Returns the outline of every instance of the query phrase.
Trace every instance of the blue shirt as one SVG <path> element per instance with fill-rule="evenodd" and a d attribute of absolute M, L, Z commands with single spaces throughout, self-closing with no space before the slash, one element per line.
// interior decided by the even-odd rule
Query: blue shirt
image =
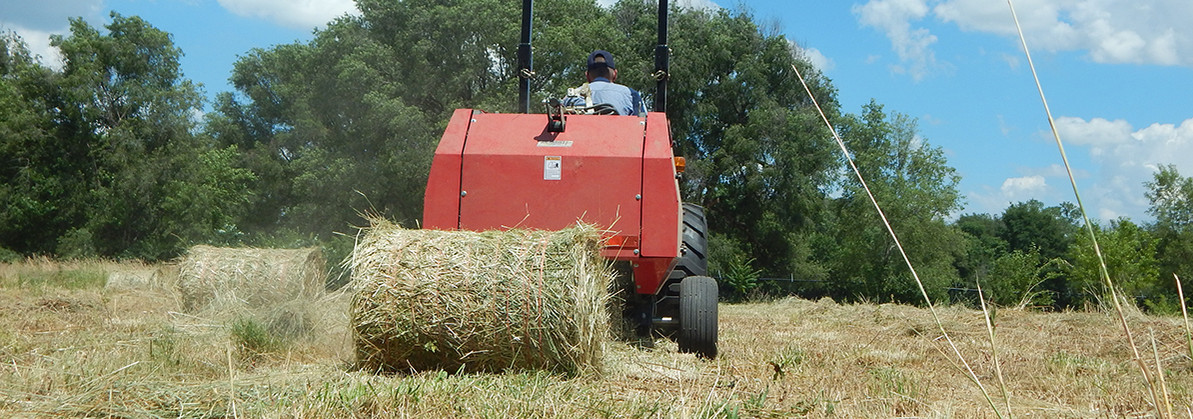
<path fill-rule="evenodd" d="M 614 83 L 606 78 L 598 77 L 588 84 L 592 94 L 593 104 L 608 104 L 613 106 L 617 111 L 619 115 L 624 115 L 637 116 L 642 110 L 642 100 L 639 92 L 628 87 Z M 569 98 L 564 104 L 575 106 L 577 101 L 579 105 L 583 105 L 583 99 L 578 100 Z"/>

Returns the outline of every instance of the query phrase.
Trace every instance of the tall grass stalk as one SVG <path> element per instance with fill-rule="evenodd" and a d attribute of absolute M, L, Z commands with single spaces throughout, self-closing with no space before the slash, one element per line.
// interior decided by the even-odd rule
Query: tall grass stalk
<path fill-rule="evenodd" d="M 1106 264 L 1095 233 L 1082 200 L 1066 153 L 1036 70 L 1012 1 L 1008 0 L 1008 4 L 1019 35 L 1020 40 L 1044 107 L 1045 113 L 1065 167 L 1079 208 L 1087 231 L 1092 240 L 1093 248 L 1099 262 L 1100 271 L 1104 284 L 1110 293 L 1122 327 L 1132 351 L 1137 365 L 1145 380 L 1159 416 L 1165 417 L 1161 405 L 1155 382 L 1150 373 L 1140 353 L 1127 321 L 1116 289 L 1107 269 Z"/>
<path fill-rule="evenodd" d="M 1158 351 L 1154 330 L 1149 329 L 1149 335 L 1151 343 L 1156 370 L 1156 375 L 1160 388 L 1160 392 L 1162 396 L 1164 404 L 1163 405 L 1168 418 L 1173 418 L 1172 405 L 1168 395 L 1168 392 L 1161 361 Z"/>
<path fill-rule="evenodd" d="M 1189 316 L 1181 282 L 1179 277 L 1175 272 L 1173 275 L 1175 280 L 1183 316 L 1186 334 L 1186 341 L 1189 352 L 1190 362 L 1193 362 L 1193 327 L 1190 326 Z"/>
<path fill-rule="evenodd" d="M 792 65 L 792 67 L 830 132 L 836 141 L 844 157 L 849 164 L 876 210 L 886 229 L 893 240 L 914 279 L 939 331 L 963 366 L 971 381 L 976 384 L 989 405 L 998 417 L 1002 419 L 1002 415 L 988 392 L 969 363 L 962 354 L 949 334 L 945 329 L 937 311 L 906 251 L 902 245 L 900 240 L 857 166 L 844 142 L 830 122 L 796 65 Z"/>
<path fill-rule="evenodd" d="M 227 363 L 228 367 L 229 389 L 229 402 L 231 409 L 233 419 L 238 417 L 237 411 L 235 381 L 235 371 L 232 354 L 232 349 L 230 346 L 226 348 Z"/>
<path fill-rule="evenodd" d="M 984 294 L 979 281 L 975 281 L 977 288 L 990 344 L 991 346 L 992 362 L 993 362 L 1000 389 L 1006 405 L 1006 413 L 1008 418 L 1013 418 L 1008 389 L 1002 373 L 1001 363 L 999 359 L 995 336 L 991 316 L 984 297 Z"/>

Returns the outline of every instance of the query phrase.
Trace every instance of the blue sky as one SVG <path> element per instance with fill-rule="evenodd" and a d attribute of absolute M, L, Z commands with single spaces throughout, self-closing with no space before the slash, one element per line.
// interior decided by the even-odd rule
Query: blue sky
<path fill-rule="evenodd" d="M 688 7 L 723 7 L 747 11 L 787 36 L 833 80 L 845 112 L 858 113 L 872 98 L 891 111 L 916 117 L 921 137 L 945 150 L 950 163 L 964 177 L 959 187 L 966 200 L 963 213 L 1000 213 L 1010 204 L 1036 198 L 1049 205 L 1074 199 L 1005 0 L 875 0 L 792 2 L 785 0 L 679 0 Z M 1104 220 L 1124 216 L 1148 222 L 1144 183 L 1159 165 L 1174 163 L 1185 176 L 1193 175 L 1193 24 L 1193 2 L 1186 0 L 1153 0 L 1137 2 L 1106 0 L 1019 0 L 1014 2 L 1090 216 Z M 97 27 L 108 21 L 108 11 L 141 16 L 154 25 L 173 34 L 175 43 L 186 53 L 182 63 L 185 76 L 204 85 L 209 95 L 230 89 L 226 80 L 237 57 L 255 48 L 311 39 L 311 32 L 336 16 L 356 12 L 352 0 L 0 0 L 0 27 L 18 32 L 47 63 L 57 60 L 47 38 L 52 33 L 65 33 L 69 16 L 81 16 Z"/>

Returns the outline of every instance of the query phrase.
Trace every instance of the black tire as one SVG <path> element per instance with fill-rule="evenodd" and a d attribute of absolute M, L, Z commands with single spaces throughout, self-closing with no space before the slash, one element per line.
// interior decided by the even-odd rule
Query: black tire
<path fill-rule="evenodd" d="M 689 276 L 680 283 L 679 314 L 680 329 L 678 339 L 679 352 L 695 353 L 699 356 L 710 359 L 716 358 L 717 352 L 718 311 L 718 288 L 716 282 L 713 278 L 705 276 Z"/>
<path fill-rule="evenodd" d="M 669 279 L 677 282 L 689 276 L 708 276 L 707 259 L 708 250 L 707 237 L 707 223 L 703 208 L 697 205 L 689 203 L 682 203 L 683 224 L 681 253 Z"/>

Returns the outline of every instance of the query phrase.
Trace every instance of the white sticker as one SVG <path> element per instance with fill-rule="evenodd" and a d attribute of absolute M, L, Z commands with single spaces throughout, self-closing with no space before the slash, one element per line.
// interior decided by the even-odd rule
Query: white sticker
<path fill-rule="evenodd" d="M 544 180 L 561 180 L 562 175 L 561 162 L 561 156 L 544 156 Z"/>
<path fill-rule="evenodd" d="M 537 144 L 538 147 L 572 147 L 574 141 L 538 141 Z"/>

